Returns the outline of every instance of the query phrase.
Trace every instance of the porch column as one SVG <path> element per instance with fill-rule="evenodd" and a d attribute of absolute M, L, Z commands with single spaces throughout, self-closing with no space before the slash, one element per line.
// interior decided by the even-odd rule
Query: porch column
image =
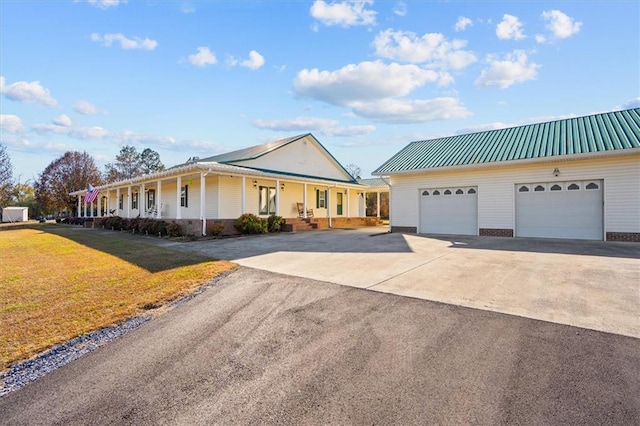
<path fill-rule="evenodd" d="M 245 213 L 246 205 L 246 177 L 242 175 L 241 192 L 241 215 Z"/>
<path fill-rule="evenodd" d="M 116 191 L 116 198 L 117 214 L 118 212 L 117 216 L 121 216 L 122 212 L 120 210 L 120 188 L 117 188 Z"/>
<path fill-rule="evenodd" d="M 347 214 L 347 218 L 350 218 L 350 201 L 349 197 L 350 195 L 350 191 L 348 187 L 345 192 L 346 192 L 346 204 Z"/>
<path fill-rule="evenodd" d="M 97 217 L 102 217 L 102 214 L 103 200 L 104 202 L 103 197 L 104 196 L 100 195 L 99 196 L 96 200 L 97 210 L 96 215 L 97 213 Z"/>
<path fill-rule="evenodd" d="M 78 195 L 77 212 L 77 217 L 80 217 L 81 215 L 81 200 L 82 196 L 80 195 Z"/>
<path fill-rule="evenodd" d="M 162 215 L 161 210 L 162 212 L 162 184 L 160 180 L 158 180 L 157 185 L 157 190 L 156 211 L 157 209 L 156 214 L 157 219 L 161 219 Z"/>
<path fill-rule="evenodd" d="M 178 176 L 177 179 L 176 201 L 176 219 L 181 219 L 181 181 L 181 176 Z"/>
<path fill-rule="evenodd" d="M 303 218 L 306 219 L 307 219 L 307 185 L 306 181 L 303 185 Z"/>
<path fill-rule="evenodd" d="M 146 216 L 146 200 L 145 189 L 145 185 L 143 182 L 140 186 L 140 190 L 139 194 L 138 205 L 139 214 L 141 218 L 145 218 Z"/>
<path fill-rule="evenodd" d="M 93 218 L 94 216 L 94 201 L 91 201 L 90 206 L 90 217 Z"/>
<path fill-rule="evenodd" d="M 378 190 L 376 194 L 377 194 L 377 217 L 379 220 L 380 216 L 380 191 Z"/>
<path fill-rule="evenodd" d="M 130 218 L 131 216 L 131 210 L 132 194 L 132 190 L 131 186 L 128 186 L 128 190 L 127 201 L 126 200 L 127 206 L 127 218 Z"/>
<path fill-rule="evenodd" d="M 281 215 L 279 214 L 280 208 L 279 209 L 280 203 L 280 182 L 277 178 L 276 180 L 276 194 L 275 199 L 276 197 L 275 214 L 277 216 Z"/>
<path fill-rule="evenodd" d="M 107 198 L 106 205 L 105 216 L 110 216 L 111 207 L 110 196 L 110 190 L 107 190 Z"/>
<path fill-rule="evenodd" d="M 331 193 L 331 189 L 332 188 L 328 187 L 327 188 L 326 206 L 328 221 L 328 227 L 331 228 L 332 226 L 331 214 L 330 205 Z"/>
<path fill-rule="evenodd" d="M 86 201 L 86 197 L 87 196 L 83 197 L 83 202 L 84 200 L 83 204 L 84 204 L 83 208 L 84 212 L 83 217 L 87 218 L 87 205 L 88 203 Z"/>
<path fill-rule="evenodd" d="M 206 228 L 205 205 L 205 173 L 201 171 L 200 176 L 200 216 L 202 223 L 202 235 L 206 235 Z"/>

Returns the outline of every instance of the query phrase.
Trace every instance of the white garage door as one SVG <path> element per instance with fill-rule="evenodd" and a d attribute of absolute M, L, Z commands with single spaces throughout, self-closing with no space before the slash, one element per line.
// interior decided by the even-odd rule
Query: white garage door
<path fill-rule="evenodd" d="M 516 185 L 516 236 L 525 237 L 538 237 L 603 240 L 603 186 L 600 180 L 591 181 L 578 181 L 524 184 Z"/>
<path fill-rule="evenodd" d="M 435 234 L 478 235 L 477 187 L 450 187 L 443 188 L 424 189 L 420 191 L 420 233 Z"/>

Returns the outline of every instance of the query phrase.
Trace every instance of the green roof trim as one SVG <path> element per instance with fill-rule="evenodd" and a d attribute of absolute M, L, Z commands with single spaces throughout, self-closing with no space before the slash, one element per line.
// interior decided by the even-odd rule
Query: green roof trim
<path fill-rule="evenodd" d="M 396 173 L 457 166 L 468 166 L 489 163 L 531 159 L 540 159 L 559 156 L 574 155 L 640 148 L 640 107 L 626 110 L 618 111 L 489 131 L 479 132 L 421 141 L 412 142 L 375 170 L 372 175 L 384 175 Z"/>

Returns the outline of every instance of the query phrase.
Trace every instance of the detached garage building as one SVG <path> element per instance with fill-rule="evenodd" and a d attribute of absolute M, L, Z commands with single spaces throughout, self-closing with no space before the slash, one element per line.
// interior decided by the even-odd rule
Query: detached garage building
<path fill-rule="evenodd" d="M 627 110 L 416 142 L 411 143 L 374 171 L 374 175 L 390 177 L 390 223 L 392 232 L 401 232 L 515 237 L 538 237 L 601 240 L 640 241 L 640 108 Z"/>

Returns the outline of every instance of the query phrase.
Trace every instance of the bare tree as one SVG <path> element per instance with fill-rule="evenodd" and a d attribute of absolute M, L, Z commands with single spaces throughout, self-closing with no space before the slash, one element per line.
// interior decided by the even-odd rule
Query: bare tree
<path fill-rule="evenodd" d="M 13 193 L 13 169 L 10 157 L 4 144 L 0 144 L 0 208 L 4 207 L 12 199 Z"/>
<path fill-rule="evenodd" d="M 353 163 L 352 163 L 345 165 L 345 169 L 350 173 L 353 178 L 359 179 L 361 174 L 361 168 L 357 165 Z"/>
<path fill-rule="evenodd" d="M 68 193 L 87 188 L 89 184 L 96 186 L 102 184 L 102 177 L 93 158 L 85 152 L 69 151 L 59 158 L 50 163 L 40 175 L 34 186 L 36 198 L 38 202 L 46 212 L 52 212 L 59 210 L 75 211 L 77 204 L 77 199 Z"/>

